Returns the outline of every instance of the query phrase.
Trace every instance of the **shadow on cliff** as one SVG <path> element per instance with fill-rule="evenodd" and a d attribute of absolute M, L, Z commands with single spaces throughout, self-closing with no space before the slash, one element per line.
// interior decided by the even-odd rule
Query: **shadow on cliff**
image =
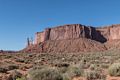
<path fill-rule="evenodd" d="M 107 42 L 107 39 L 102 35 L 100 31 L 95 31 L 97 30 L 93 27 L 91 28 L 93 28 L 91 32 L 92 32 L 91 35 L 93 40 L 95 40 L 99 42 L 103 43 Z"/>

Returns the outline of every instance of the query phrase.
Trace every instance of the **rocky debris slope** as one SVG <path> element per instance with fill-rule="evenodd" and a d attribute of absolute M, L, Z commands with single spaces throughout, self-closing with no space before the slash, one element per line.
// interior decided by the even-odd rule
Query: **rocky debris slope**
<path fill-rule="evenodd" d="M 68 52 L 66 53 L 71 52 L 82 52 L 97 51 L 102 51 L 108 49 L 104 46 L 106 45 L 104 45 L 99 42 L 89 39 L 83 38 L 79 38 L 81 39 L 77 39 L 63 40 L 52 40 L 46 41 L 43 43 L 42 43 L 39 45 L 30 46 L 24 49 L 24 52 L 48 52 L 46 53 L 51 52 L 58 52 L 62 53 L 63 52 Z"/>
<path fill-rule="evenodd" d="M 83 51 L 81 52 L 92 51 L 102 51 L 106 49 L 105 46 L 98 42 L 88 39 L 81 38 L 81 39 L 66 40 L 49 41 L 45 43 L 47 44 L 44 44 L 43 49 L 44 52 L 78 52 Z"/>
<path fill-rule="evenodd" d="M 106 47 L 109 49 L 120 49 L 120 40 L 111 40 L 113 41 L 109 41 L 105 43 Z"/>

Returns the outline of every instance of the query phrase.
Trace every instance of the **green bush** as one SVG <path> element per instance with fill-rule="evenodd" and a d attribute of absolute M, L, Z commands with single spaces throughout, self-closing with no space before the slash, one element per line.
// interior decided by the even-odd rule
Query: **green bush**
<path fill-rule="evenodd" d="M 72 77 L 67 73 L 66 73 L 61 76 L 63 76 L 63 80 L 72 80 Z"/>
<path fill-rule="evenodd" d="M 106 76 L 102 74 L 101 73 L 101 72 L 94 70 L 90 71 L 92 70 L 88 71 L 85 73 L 85 78 L 88 80 L 99 80 L 97 79 L 101 80 L 105 80 Z"/>
<path fill-rule="evenodd" d="M 102 73 L 103 70 L 99 67 L 99 65 L 94 64 L 90 64 L 92 65 L 90 66 L 88 71 L 85 72 L 85 78 L 88 80 L 99 80 L 97 79 L 101 80 L 105 80 L 106 77 L 105 74 Z"/>
<path fill-rule="evenodd" d="M 83 76 L 84 72 L 84 71 L 81 67 L 80 65 L 73 65 L 75 66 L 70 66 L 68 69 L 68 73 L 74 77 L 76 77 Z"/>
<path fill-rule="evenodd" d="M 120 63 L 115 63 L 113 64 L 109 67 L 108 72 L 110 76 L 120 76 Z"/>
<path fill-rule="evenodd" d="M 68 67 L 59 67 L 61 68 L 57 68 L 59 72 L 63 74 L 67 72 L 68 71 Z"/>
<path fill-rule="evenodd" d="M 23 77 L 22 78 L 18 78 L 15 80 L 27 80 L 27 79 Z"/>
<path fill-rule="evenodd" d="M 44 68 L 42 69 L 31 70 L 29 73 L 29 74 L 28 78 L 32 80 L 63 80 L 63 78 L 61 74 L 55 69 L 51 68 Z"/>
<path fill-rule="evenodd" d="M 68 67 L 66 72 L 64 73 L 63 74 L 63 80 L 71 80 L 75 77 L 78 77 L 83 76 L 84 72 L 84 71 L 81 66 L 82 65 L 72 65 Z"/>

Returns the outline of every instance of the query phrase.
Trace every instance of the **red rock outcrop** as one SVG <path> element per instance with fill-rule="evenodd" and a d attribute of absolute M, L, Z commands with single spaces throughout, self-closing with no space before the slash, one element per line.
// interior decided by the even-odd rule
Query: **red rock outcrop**
<path fill-rule="evenodd" d="M 99 33 L 101 32 L 97 31 L 96 30 L 94 27 L 86 26 L 78 24 L 71 24 L 73 25 L 68 25 L 60 26 L 53 28 L 48 28 L 44 30 L 46 31 L 36 33 L 36 39 L 35 43 L 38 44 L 41 42 L 43 42 L 49 40 L 62 40 L 75 39 L 82 38 L 86 38 L 94 40 L 101 42 L 105 42 L 107 40 Z"/>
<path fill-rule="evenodd" d="M 86 26 L 79 24 L 73 24 L 69 25 L 59 26 L 57 27 L 44 29 L 46 30 L 42 32 L 37 32 L 36 35 L 35 41 L 35 45 L 27 47 L 22 51 L 33 52 L 75 52 L 96 51 L 101 51 L 106 50 L 113 47 L 117 48 L 120 47 L 119 42 L 120 44 L 120 25 L 113 25 L 105 27 L 96 27 Z"/>
<path fill-rule="evenodd" d="M 103 27 L 95 29 L 100 32 L 102 36 L 103 34 L 104 37 L 104 39 L 105 37 L 107 41 L 115 40 L 119 40 L 120 38 L 120 25 L 110 25 L 112 26 Z"/>

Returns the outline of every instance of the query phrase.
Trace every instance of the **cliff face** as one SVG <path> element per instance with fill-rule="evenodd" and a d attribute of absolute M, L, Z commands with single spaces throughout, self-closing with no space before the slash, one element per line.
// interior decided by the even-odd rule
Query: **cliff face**
<path fill-rule="evenodd" d="M 35 40 L 36 44 L 37 44 L 41 42 L 43 42 L 49 40 L 65 40 L 72 39 L 85 38 L 95 40 L 103 43 L 103 42 L 107 41 L 106 40 L 103 35 L 101 35 L 99 31 L 97 31 L 94 27 L 86 26 L 78 24 L 74 24 L 72 25 L 66 25 L 53 28 L 49 28 L 45 29 L 45 31 L 41 33 L 37 33 L 36 36 L 36 42 Z"/>
<path fill-rule="evenodd" d="M 104 28 L 99 28 L 97 29 L 101 34 L 102 35 L 108 40 L 106 41 L 119 40 L 120 38 L 120 25 L 111 25 L 113 26 L 102 27 Z"/>
<path fill-rule="evenodd" d="M 68 25 L 60 26 L 53 28 L 48 28 L 44 30 L 46 31 L 36 33 L 36 39 L 35 43 L 37 44 L 41 42 L 43 42 L 49 40 L 65 40 L 72 39 L 85 38 L 95 40 L 100 42 L 103 43 L 107 41 L 116 40 L 116 39 L 120 39 L 120 25 L 115 25 L 104 27 L 98 28 L 87 26 L 82 25 L 78 24 L 71 24 L 73 25 Z"/>

